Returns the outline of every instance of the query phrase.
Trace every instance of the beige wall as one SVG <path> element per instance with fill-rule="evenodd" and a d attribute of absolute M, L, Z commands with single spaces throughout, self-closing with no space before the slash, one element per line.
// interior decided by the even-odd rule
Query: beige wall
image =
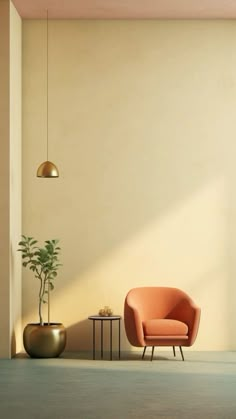
<path fill-rule="evenodd" d="M 202 309 L 202 321 L 194 350 L 223 350 L 236 349 L 236 283 L 235 279 L 236 203 L 235 175 L 236 135 L 235 113 L 236 105 L 236 22 L 229 21 L 51 21 L 49 27 L 49 156 L 60 168 L 60 178 L 56 180 L 36 179 L 36 168 L 46 158 L 45 67 L 45 21 L 26 21 L 23 26 L 23 134 L 23 232 L 39 239 L 60 238 L 63 251 L 63 264 L 52 299 L 52 320 L 63 322 L 68 328 L 68 350 L 91 348 L 91 324 L 85 319 L 104 305 L 110 305 L 116 313 L 122 313 L 125 294 L 134 286 L 155 285 L 179 287 L 188 292 Z M 37 320 L 37 299 L 38 289 L 31 274 L 25 272 L 23 284 L 23 323 Z M 122 348 L 129 348 L 124 334 Z"/>
<path fill-rule="evenodd" d="M 0 358 L 8 358 L 22 349 L 21 316 L 21 262 L 16 250 L 19 237 L 21 233 L 21 115 L 21 20 L 13 5 L 7 0 L 2 0 L 0 4 L 0 113 L 0 142 L 1 146 L 0 157 L 0 187 L 1 191 L 0 210 L 0 254 L 1 258 L 0 281 L 0 334 L 1 338 L 0 349 Z"/>
<path fill-rule="evenodd" d="M 1 260 L 0 279 L 1 288 L 0 289 L 0 332 L 1 339 L 0 350 L 0 358 L 10 356 L 10 299 L 9 264 L 10 250 L 9 231 L 10 227 L 9 222 L 10 200 L 9 183 L 9 174 L 10 168 L 9 164 L 10 146 L 9 137 L 10 133 L 9 110 L 10 103 L 9 94 L 9 71 L 10 67 L 9 56 L 9 45 L 10 41 L 9 30 L 9 1 L 0 1 L 0 93 L 0 148 L 0 188 L 1 192 L 0 207 L 0 256 Z"/>
<path fill-rule="evenodd" d="M 21 140 L 22 134 L 22 112 L 21 108 L 22 98 L 22 61 L 21 57 L 22 49 L 22 24 L 21 19 L 12 3 L 10 6 L 10 168 L 11 166 L 10 175 L 10 250 L 11 306 L 11 337 L 12 355 L 22 350 L 21 309 L 21 296 L 22 292 L 21 269 L 21 260 L 19 252 L 17 252 L 18 242 L 21 235 L 21 220 L 22 216 L 21 212 L 22 190 L 21 183 L 22 179 L 21 170 L 21 154 L 22 144 Z"/>

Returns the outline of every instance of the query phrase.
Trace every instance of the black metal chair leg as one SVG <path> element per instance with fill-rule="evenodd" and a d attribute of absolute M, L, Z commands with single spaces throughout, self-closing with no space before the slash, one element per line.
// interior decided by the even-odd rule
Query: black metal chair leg
<path fill-rule="evenodd" d="M 181 353 L 182 359 L 184 362 L 184 358 L 182 348 L 180 345 L 179 348 Z"/>
<path fill-rule="evenodd" d="M 154 350 L 155 347 L 153 346 L 152 348 L 151 361 L 153 360 Z"/>
<path fill-rule="evenodd" d="M 176 356 L 175 345 L 174 347 L 173 345 L 173 352 L 175 358 Z"/>
<path fill-rule="evenodd" d="M 145 346 L 143 351 L 142 358 L 143 360 L 144 358 L 147 346 Z"/>

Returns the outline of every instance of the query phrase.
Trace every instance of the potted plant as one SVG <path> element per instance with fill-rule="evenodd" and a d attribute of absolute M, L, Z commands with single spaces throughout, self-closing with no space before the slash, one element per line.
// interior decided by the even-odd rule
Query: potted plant
<path fill-rule="evenodd" d="M 30 323 L 24 328 L 23 337 L 23 341 L 26 352 L 32 357 L 49 358 L 59 356 L 64 350 L 66 342 L 66 331 L 62 323 L 50 323 L 50 294 L 54 287 L 54 282 L 57 276 L 58 270 L 61 265 L 58 258 L 61 250 L 58 244 L 59 240 L 46 240 L 44 247 L 38 247 L 38 241 L 33 238 L 22 235 L 22 240 L 18 243 L 19 247 L 18 251 L 22 252 L 22 266 L 29 269 L 34 273 L 35 278 L 39 280 L 39 294 L 38 307 L 39 323 Z M 47 316 L 47 320 L 45 323 L 43 316 L 42 304 L 48 304 Z"/>

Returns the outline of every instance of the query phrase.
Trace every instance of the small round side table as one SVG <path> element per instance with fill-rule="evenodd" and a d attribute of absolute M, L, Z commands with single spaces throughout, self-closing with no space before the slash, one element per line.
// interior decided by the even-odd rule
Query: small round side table
<path fill-rule="evenodd" d="M 107 316 L 93 315 L 88 317 L 88 319 L 93 321 L 93 358 L 95 361 L 95 348 L 96 344 L 95 339 L 96 341 L 95 333 L 96 325 L 96 321 L 100 321 L 101 327 L 100 326 L 101 338 L 101 359 L 103 359 L 103 323 L 105 320 L 105 322 L 109 321 L 110 323 L 110 360 L 112 360 L 112 354 L 113 342 L 112 329 L 113 321 L 118 321 L 118 348 L 119 360 L 120 358 L 120 326 L 121 316 L 117 315 Z"/>

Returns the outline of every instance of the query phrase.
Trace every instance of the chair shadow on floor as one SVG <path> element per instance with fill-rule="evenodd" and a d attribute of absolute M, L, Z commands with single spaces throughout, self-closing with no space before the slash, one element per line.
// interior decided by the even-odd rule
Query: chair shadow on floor
<path fill-rule="evenodd" d="M 112 361 L 110 359 L 110 351 L 108 350 L 103 352 L 103 359 L 101 356 L 100 350 L 96 350 L 95 361 L 107 361 L 111 362 L 116 361 L 126 361 L 130 362 L 134 361 L 138 361 L 142 362 L 151 361 L 151 350 L 146 352 L 145 358 L 142 360 L 142 347 L 139 352 L 138 350 L 135 351 L 121 351 L 121 357 L 119 360 L 118 351 L 114 350 L 113 352 Z M 61 356 L 61 358 L 68 359 L 89 360 L 93 360 L 93 354 L 92 350 L 90 351 L 84 350 L 86 351 L 64 352 Z M 158 354 L 157 351 L 153 358 L 153 361 L 168 361 L 170 362 L 181 361 L 181 356 L 173 357 L 173 353 L 167 351 L 166 355 L 162 354 Z"/>

